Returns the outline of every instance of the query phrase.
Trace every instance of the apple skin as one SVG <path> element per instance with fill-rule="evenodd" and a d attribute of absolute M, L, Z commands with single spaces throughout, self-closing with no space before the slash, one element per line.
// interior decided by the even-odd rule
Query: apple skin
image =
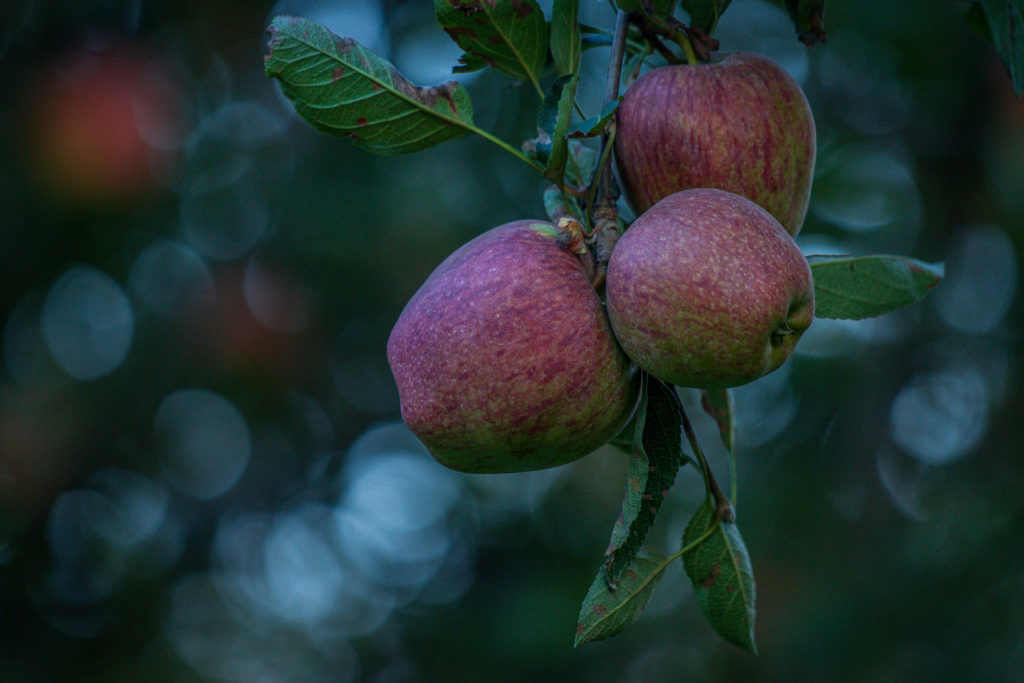
<path fill-rule="evenodd" d="M 705 187 L 719 188 L 745 196 L 767 210 L 794 236 L 798 234 L 807 212 L 816 156 L 816 134 L 813 116 L 805 96 L 796 81 L 774 61 L 753 53 L 736 52 L 716 55 L 709 64 L 664 66 L 647 72 L 629 87 L 618 110 L 615 148 L 621 181 L 635 211 L 640 214 L 668 195 L 686 189 Z"/>
<path fill-rule="evenodd" d="M 672 194 L 641 215 L 618 240 L 607 267 L 606 296 L 611 325 L 623 349 L 642 369 L 667 382 L 688 387 L 723 388 L 746 384 L 778 368 L 790 355 L 814 316 L 813 283 L 809 265 L 792 238 L 770 214 L 742 196 L 716 189 L 695 189 Z"/>
<path fill-rule="evenodd" d="M 639 373 L 616 343 L 600 299 L 592 286 L 577 255 L 562 245 L 557 227 L 544 221 L 522 220 L 495 227 L 462 246 L 439 265 L 404 308 L 388 340 L 387 355 L 398 388 L 403 420 L 439 462 L 455 470 L 476 473 L 514 472 L 548 468 L 576 460 L 604 444 L 628 422 L 638 401 Z"/>

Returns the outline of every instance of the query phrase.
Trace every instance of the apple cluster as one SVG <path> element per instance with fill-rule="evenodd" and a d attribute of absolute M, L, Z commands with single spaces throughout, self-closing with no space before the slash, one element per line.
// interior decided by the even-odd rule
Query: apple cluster
<path fill-rule="evenodd" d="M 563 464 L 584 456 L 616 435 L 627 424 L 639 400 L 640 370 L 674 385 L 720 389 L 748 383 L 778 368 L 789 356 L 814 316 L 813 285 L 809 265 L 794 241 L 806 214 L 815 159 L 815 127 L 809 106 L 797 83 L 772 60 L 748 52 L 716 56 L 707 64 L 666 66 L 649 71 L 629 87 L 618 109 L 615 153 L 619 178 L 638 216 L 614 246 L 607 267 L 603 302 L 573 247 L 580 242 L 567 226 L 525 219 L 496 227 L 465 244 L 439 265 L 405 307 L 388 340 L 387 354 L 398 388 L 403 419 L 439 462 L 454 469 L 476 473 L 534 470 Z"/>

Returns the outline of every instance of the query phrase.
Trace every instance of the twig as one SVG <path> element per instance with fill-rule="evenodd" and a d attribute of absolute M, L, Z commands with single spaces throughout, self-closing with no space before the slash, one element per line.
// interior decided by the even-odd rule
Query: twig
<path fill-rule="evenodd" d="M 716 514 L 716 519 L 726 523 L 731 523 L 735 521 L 735 513 L 731 502 L 721 489 L 709 465 L 697 438 L 695 431 L 677 394 L 673 390 L 672 394 L 676 401 L 680 414 L 685 435 L 703 471 L 708 493 L 714 501 Z"/>
<path fill-rule="evenodd" d="M 594 251 L 595 269 L 591 282 L 597 290 L 603 286 L 607 263 L 613 248 L 619 237 L 619 226 L 617 209 L 618 189 L 612 174 L 610 161 L 616 123 L 613 117 L 600 138 L 599 164 L 592 181 L 589 196 L 592 200 L 586 207 L 594 229 L 591 242 Z M 606 80 L 603 106 L 607 107 L 618 98 L 620 78 L 629 21 L 629 14 L 620 10 L 617 15 Z"/>

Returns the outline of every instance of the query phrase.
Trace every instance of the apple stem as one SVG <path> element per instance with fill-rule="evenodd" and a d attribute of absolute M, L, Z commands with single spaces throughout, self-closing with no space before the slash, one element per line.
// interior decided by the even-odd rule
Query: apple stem
<path fill-rule="evenodd" d="M 689 37 L 685 31 L 678 31 L 675 40 L 683 50 L 687 63 L 691 66 L 695 66 L 699 63 L 697 55 L 689 38 Z"/>
<path fill-rule="evenodd" d="M 670 64 L 681 64 L 682 60 L 660 40 L 659 31 L 667 30 L 664 26 L 660 26 L 654 22 L 651 15 L 645 14 L 642 12 L 634 12 L 633 15 L 634 22 L 637 26 L 647 42 Z"/>

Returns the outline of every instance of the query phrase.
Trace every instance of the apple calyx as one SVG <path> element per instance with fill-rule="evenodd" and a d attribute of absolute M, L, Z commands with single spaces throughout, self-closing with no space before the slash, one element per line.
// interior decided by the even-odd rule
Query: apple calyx
<path fill-rule="evenodd" d="M 587 253 L 587 248 L 585 240 L 585 234 L 579 221 L 569 216 L 564 216 L 559 218 L 557 223 L 558 235 L 557 240 L 559 245 L 575 254 L 580 255 Z"/>

